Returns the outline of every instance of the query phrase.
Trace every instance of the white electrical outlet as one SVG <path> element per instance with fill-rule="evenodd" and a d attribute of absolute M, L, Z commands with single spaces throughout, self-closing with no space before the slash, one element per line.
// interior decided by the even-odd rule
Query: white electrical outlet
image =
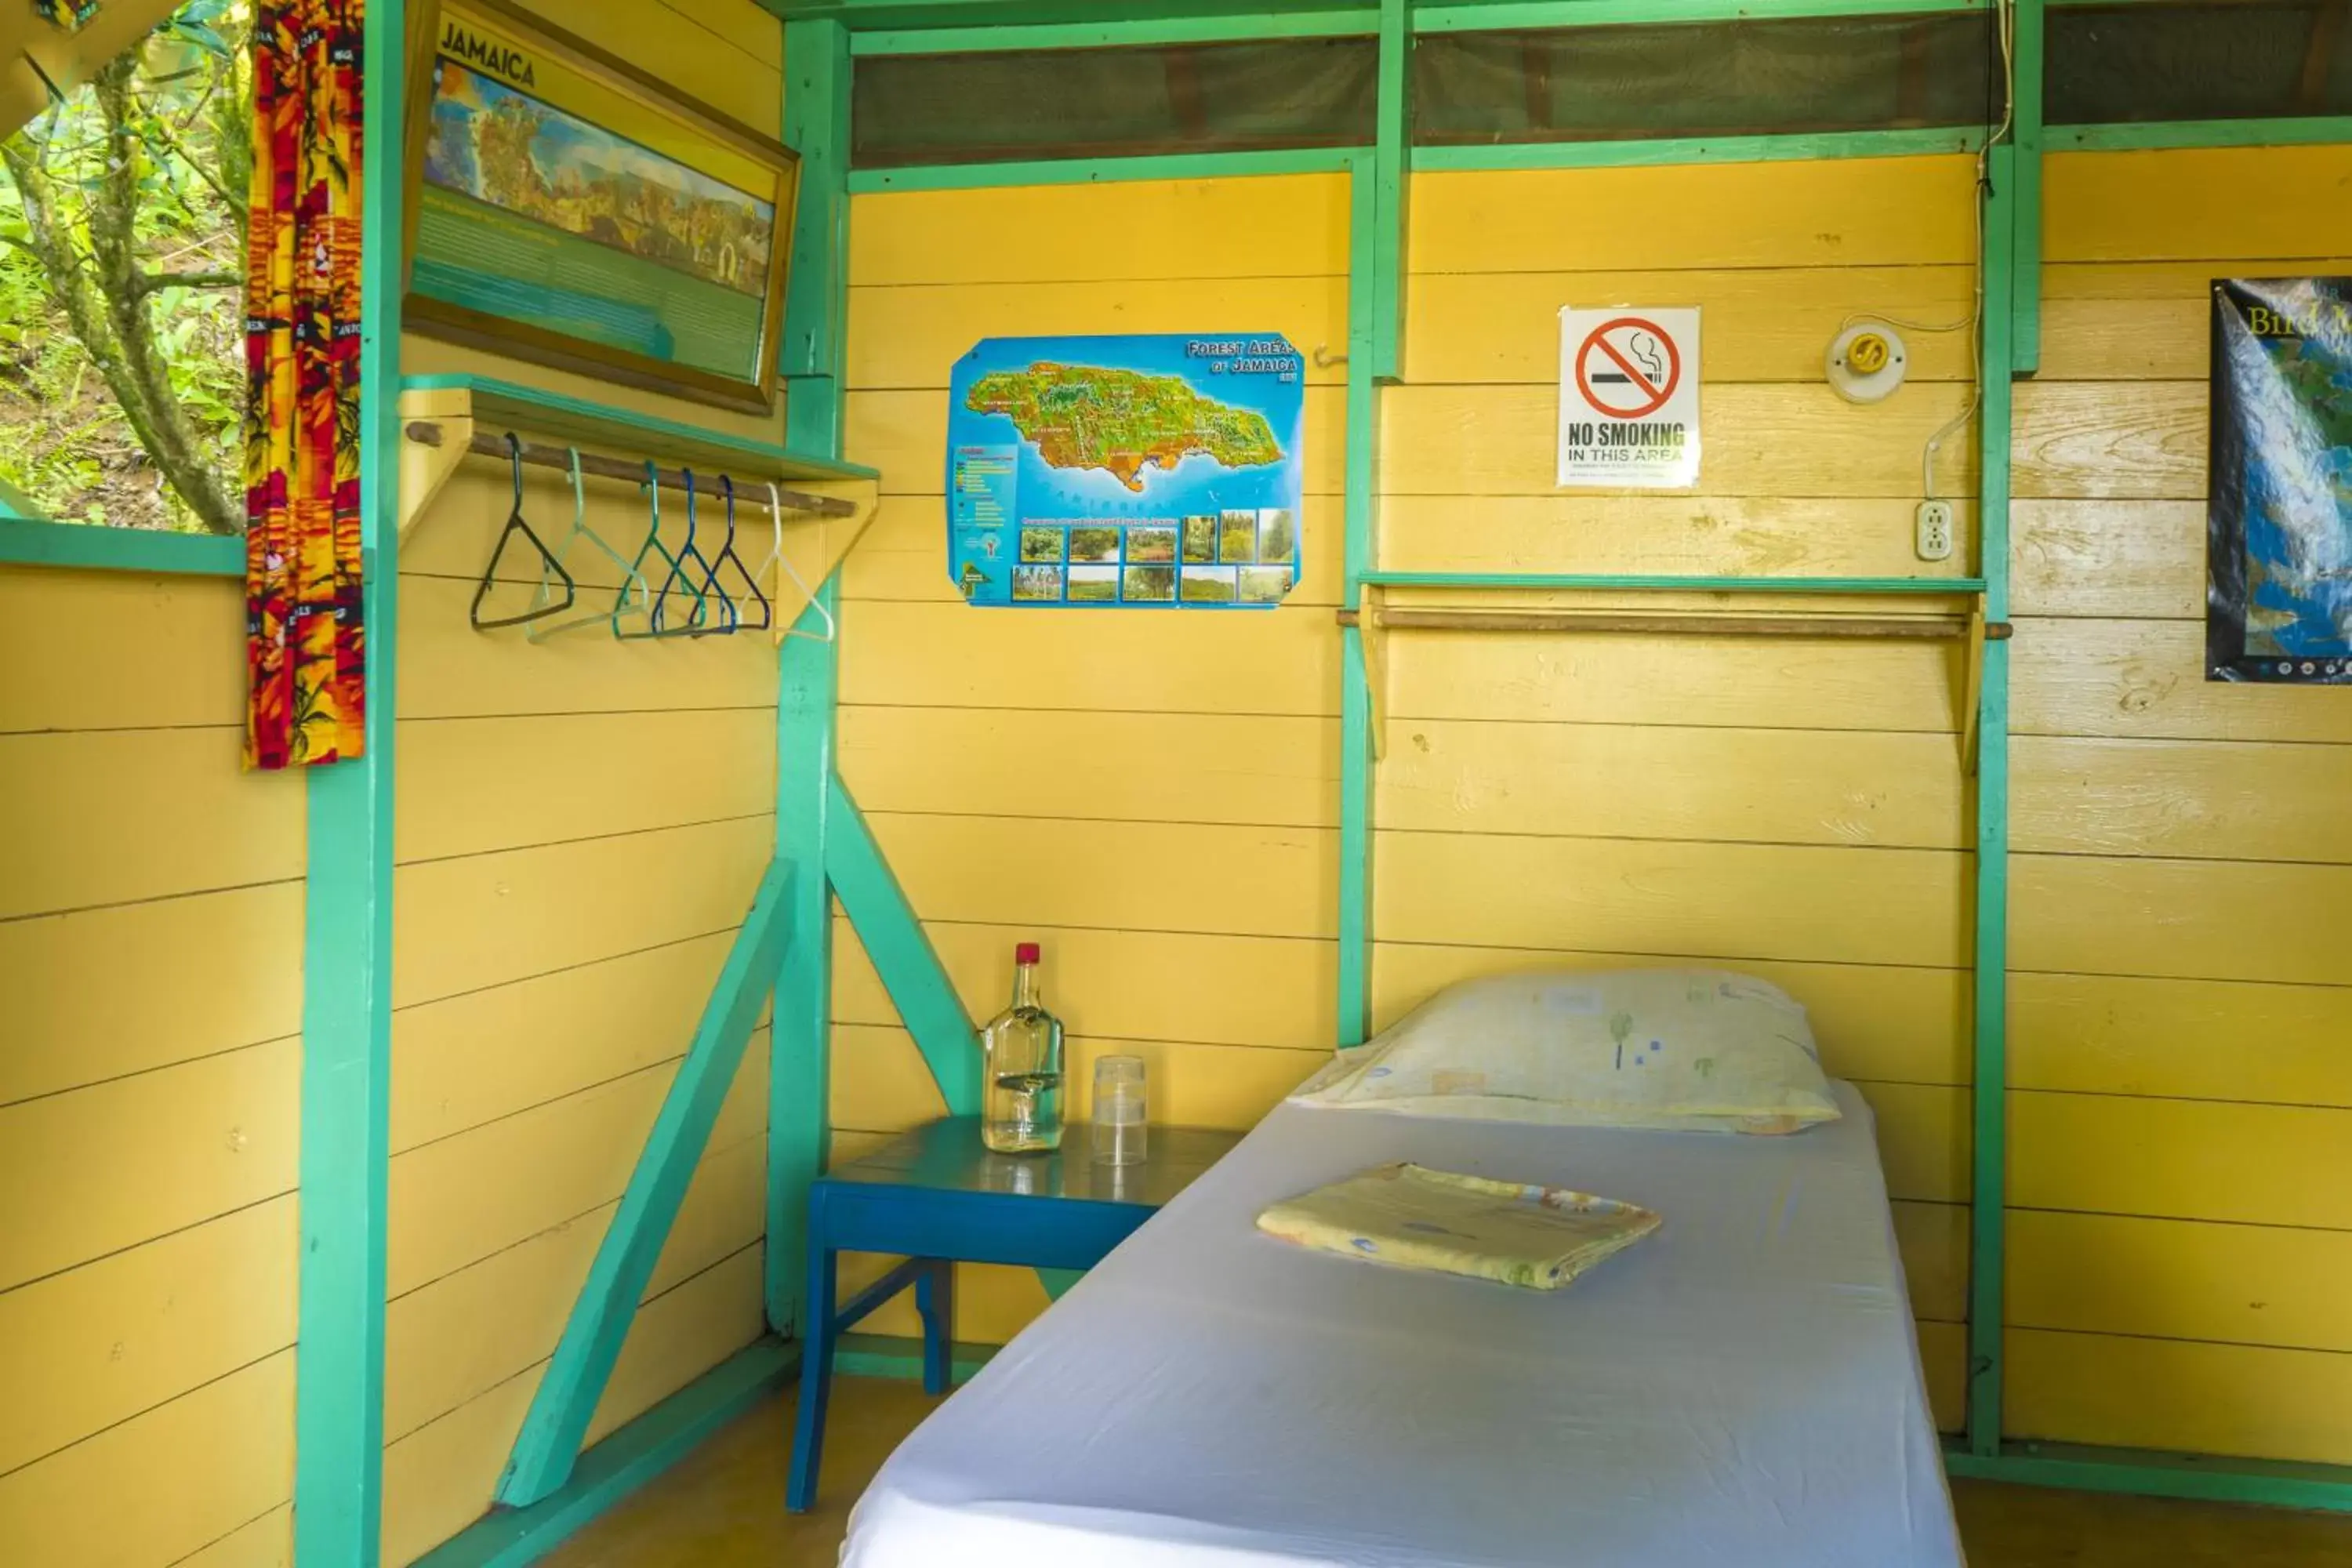
<path fill-rule="evenodd" d="M 1916 511 L 1916 552 L 1920 559 L 1926 561 L 1943 561 L 1951 556 L 1954 548 L 1952 503 L 1941 500 L 1927 500 L 1920 503 Z"/>

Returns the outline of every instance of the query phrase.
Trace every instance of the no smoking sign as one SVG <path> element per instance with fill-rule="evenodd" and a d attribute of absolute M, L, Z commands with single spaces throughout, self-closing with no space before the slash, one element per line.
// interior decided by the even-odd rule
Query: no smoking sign
<path fill-rule="evenodd" d="M 1559 442 L 1559 484 L 1577 488 L 1686 488 L 1697 483 L 1700 457 L 1698 384 L 1700 312 L 1696 308 L 1583 310 L 1570 308 L 1560 311 L 1562 363 Z"/>

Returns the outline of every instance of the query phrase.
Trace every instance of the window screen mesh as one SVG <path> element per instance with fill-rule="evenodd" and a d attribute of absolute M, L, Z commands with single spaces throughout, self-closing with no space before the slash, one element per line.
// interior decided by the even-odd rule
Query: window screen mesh
<path fill-rule="evenodd" d="M 1416 141 L 1425 145 L 1776 133 L 1985 124 L 1991 117 L 1998 79 L 1987 19 L 1981 13 L 1598 27 L 1533 32 L 1441 34 L 1421 37 L 1414 55 Z"/>
<path fill-rule="evenodd" d="M 1375 138 L 1377 47 L 1371 38 L 1341 37 L 1222 45 L 921 56 L 871 56 L 855 62 L 852 166 L 868 167 L 1297 147 L 1366 145 Z"/>
<path fill-rule="evenodd" d="M 2347 0 L 2304 0 L 2291 4 L 2211 3 L 2185 5 L 2140 4 L 2053 7 L 2048 14 L 2044 112 L 2051 124 L 2300 116 L 2352 113 L 2352 41 L 2347 35 Z"/>

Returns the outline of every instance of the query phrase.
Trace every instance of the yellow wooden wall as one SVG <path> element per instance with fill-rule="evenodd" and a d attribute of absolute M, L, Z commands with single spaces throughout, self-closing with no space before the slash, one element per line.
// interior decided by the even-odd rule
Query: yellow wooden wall
<path fill-rule="evenodd" d="M 300 780 L 239 773 L 244 693 L 242 584 L 227 579 L 0 568 L 0 1562 L 233 1568 L 285 1561 L 292 1469 L 304 808 Z"/>
<path fill-rule="evenodd" d="M 387 1563 L 404 1563 L 479 1517 L 773 844 L 776 654 L 765 636 L 625 644 L 591 629 L 530 645 L 520 630 L 474 633 L 466 606 L 511 500 L 505 466 L 479 458 L 465 465 L 421 521 L 402 559 L 384 1542 Z M 747 1344 L 761 1331 L 768 1035 L 762 1020 L 590 1434 L 592 1441 Z M 550 19 L 772 136 L 781 119 L 781 30 L 751 0 L 536 5 Z M 782 421 L 730 416 L 454 348 L 412 332 L 403 349 L 409 374 L 472 370 L 773 439 Z M 635 487 L 590 480 L 591 523 L 628 553 L 644 535 Z M 561 475 L 532 472 L 526 514 L 551 539 L 569 523 L 571 493 Z M 583 596 L 608 607 L 618 575 L 609 565 L 583 576 Z M 535 574 L 510 562 L 520 582 L 499 592 L 509 614 L 526 606 Z"/>
<path fill-rule="evenodd" d="M 2015 740 L 2008 1426 L 2018 1435 L 2352 1464 L 2352 707 L 2340 690 L 2209 684 L 2201 678 L 2210 279 L 2352 272 L 2352 147 L 2063 154 L 2046 164 L 2046 339 L 2039 379 L 2019 386 L 2015 436 Z"/>

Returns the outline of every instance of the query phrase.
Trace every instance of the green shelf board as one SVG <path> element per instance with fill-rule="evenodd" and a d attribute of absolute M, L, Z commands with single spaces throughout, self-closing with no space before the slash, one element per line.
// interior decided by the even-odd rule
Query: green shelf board
<path fill-rule="evenodd" d="M 493 430 L 509 425 L 520 432 L 601 448 L 615 455 L 647 458 L 766 480 L 873 480 L 880 477 L 875 468 L 794 452 L 781 445 L 717 432 L 678 421 L 640 414 L 502 380 L 467 374 L 404 376 L 402 392 L 458 391 L 469 394 L 476 426 Z"/>
<path fill-rule="evenodd" d="M 1767 576 L 1709 576 L 1704 575 L 1374 571 L 1363 574 L 1359 581 L 1369 586 L 1425 588 L 1489 588 L 1542 590 L 1665 592 L 1740 592 L 1785 594 L 1916 595 L 1969 597 L 1984 593 L 1985 584 L 1981 578 Z"/>
<path fill-rule="evenodd" d="M 86 570 L 109 570 L 241 578 L 246 569 L 246 545 L 244 538 L 183 534 L 43 521 L 37 518 L 0 515 L 0 563 Z"/>

